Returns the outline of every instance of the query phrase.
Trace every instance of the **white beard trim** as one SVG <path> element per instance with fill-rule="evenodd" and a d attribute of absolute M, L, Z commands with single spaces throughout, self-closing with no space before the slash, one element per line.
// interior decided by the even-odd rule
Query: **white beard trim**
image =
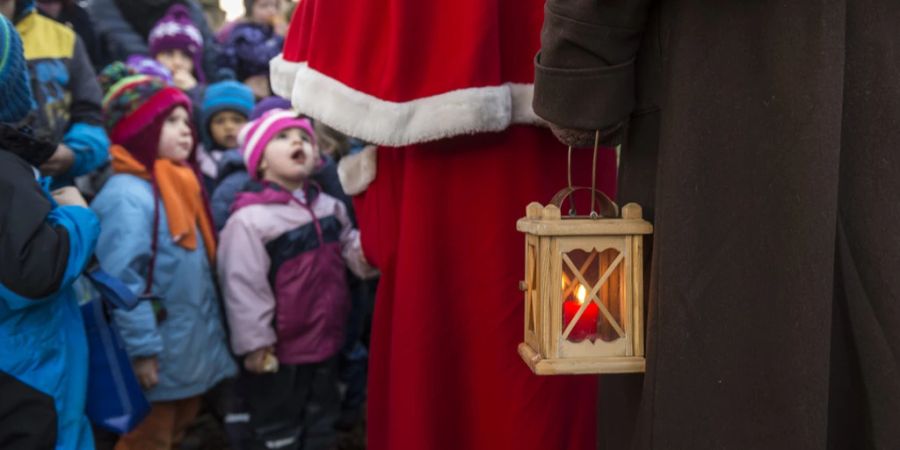
<path fill-rule="evenodd" d="M 291 99 L 294 108 L 299 112 L 322 122 L 350 136 L 385 146 L 402 146 L 441 139 L 458 135 L 501 131 L 514 124 L 546 126 L 546 122 L 539 118 L 532 109 L 533 84 L 508 83 L 495 86 L 460 89 L 404 102 L 387 101 L 354 89 L 339 81 L 309 67 L 307 63 L 288 62 L 280 55 L 270 62 L 272 89 L 279 96 Z"/>
<path fill-rule="evenodd" d="M 364 148 L 361 152 L 343 157 L 339 162 L 337 170 L 338 176 L 343 189 L 347 195 L 354 196 L 365 191 L 375 178 L 377 173 L 377 146 L 370 145 Z"/>

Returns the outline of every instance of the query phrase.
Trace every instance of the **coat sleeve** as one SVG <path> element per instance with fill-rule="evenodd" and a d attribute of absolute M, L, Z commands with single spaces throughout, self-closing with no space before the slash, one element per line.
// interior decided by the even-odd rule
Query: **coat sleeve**
<path fill-rule="evenodd" d="M 16 298 L 8 303 L 12 308 L 27 307 L 34 300 L 42 299 L 70 286 L 84 268 L 92 254 L 99 230 L 99 224 L 95 215 L 86 208 L 71 206 L 53 208 L 51 201 L 46 197 L 36 181 L 31 167 L 20 159 L 5 152 L 0 152 L 0 262 L 0 283 L 9 292 L 3 297 Z"/>
<path fill-rule="evenodd" d="M 232 349 L 236 355 L 243 355 L 258 349 L 273 345 L 277 342 L 276 333 L 272 325 L 275 313 L 276 299 L 268 280 L 268 273 L 271 262 L 261 237 L 246 215 L 238 213 L 230 218 L 222 232 L 217 256 L 219 278 L 222 282 L 227 317 L 231 333 Z"/>
<path fill-rule="evenodd" d="M 63 142 L 75 152 L 75 162 L 66 175 L 73 178 L 93 171 L 108 161 L 109 140 L 103 127 L 101 106 L 102 98 L 102 93 L 88 55 L 80 38 L 76 38 L 75 50 L 69 67 L 71 100 L 70 115 L 71 126 L 63 138 Z"/>
<path fill-rule="evenodd" d="M 149 48 L 146 42 L 131 26 L 124 18 L 113 0 L 90 0 L 88 4 L 88 11 L 94 22 L 95 30 L 101 41 L 106 43 L 111 57 L 115 60 L 124 60 L 129 56 L 135 54 L 149 55 Z"/>
<path fill-rule="evenodd" d="M 134 193 L 109 184 L 92 205 L 100 218 L 102 229 L 98 243 L 96 253 L 102 268 L 111 275 L 121 280 L 135 294 L 140 295 L 144 293 L 147 273 L 151 256 L 153 214 L 152 199 L 146 201 Z M 131 311 L 116 309 L 113 313 L 114 320 L 126 345 L 126 349 L 131 357 L 147 357 L 159 354 L 163 349 L 163 342 L 156 323 L 156 318 L 151 302 L 143 301 Z"/>
<path fill-rule="evenodd" d="M 601 130 L 614 129 L 627 120 L 635 105 L 635 61 L 651 7 L 655 0 L 633 0 L 610 2 L 594 0 L 548 0 L 545 7 L 545 17 L 541 35 L 541 49 L 535 60 L 535 90 L 533 108 L 539 116 L 558 126 L 584 130 Z"/>
<path fill-rule="evenodd" d="M 230 209 L 237 195 L 249 179 L 249 175 L 245 172 L 237 172 L 227 175 L 216 188 L 211 199 L 211 207 L 214 224 L 217 230 L 220 231 L 224 228 L 230 216 Z"/>
<path fill-rule="evenodd" d="M 335 215 L 341 224 L 342 228 L 340 239 L 342 250 L 342 256 L 349 269 L 358 277 L 362 279 L 370 279 L 379 275 L 379 271 L 368 263 L 365 258 L 362 249 L 359 230 L 353 228 L 345 205 L 337 200 L 336 205 Z"/>

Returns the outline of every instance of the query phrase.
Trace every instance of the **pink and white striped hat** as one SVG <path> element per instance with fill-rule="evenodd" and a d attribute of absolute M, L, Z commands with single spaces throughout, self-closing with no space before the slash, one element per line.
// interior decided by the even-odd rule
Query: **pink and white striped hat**
<path fill-rule="evenodd" d="M 298 117 L 296 113 L 290 110 L 274 109 L 266 113 L 257 119 L 246 124 L 241 130 L 238 137 L 240 148 L 249 174 L 254 180 L 258 180 L 259 174 L 258 168 L 267 145 L 271 139 L 283 130 L 290 128 L 299 128 L 309 134 L 315 143 L 315 135 L 311 122 L 307 119 Z"/>

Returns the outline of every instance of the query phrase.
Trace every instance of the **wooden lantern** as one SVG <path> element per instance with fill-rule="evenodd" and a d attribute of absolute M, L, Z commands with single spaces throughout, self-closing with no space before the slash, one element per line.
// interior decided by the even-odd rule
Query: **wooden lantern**
<path fill-rule="evenodd" d="M 526 216 L 517 222 L 517 229 L 526 235 L 525 280 L 519 284 L 525 295 L 525 337 L 518 350 L 524 361 L 537 375 L 620 373 L 644 372 L 645 368 L 643 313 L 643 235 L 652 234 L 652 224 L 642 219 L 642 208 L 634 203 L 626 204 L 619 218 L 618 207 L 603 196 L 614 207 L 613 214 L 606 214 L 602 217 L 562 217 L 559 206 L 561 201 L 545 206 L 535 202 L 527 205 Z"/>

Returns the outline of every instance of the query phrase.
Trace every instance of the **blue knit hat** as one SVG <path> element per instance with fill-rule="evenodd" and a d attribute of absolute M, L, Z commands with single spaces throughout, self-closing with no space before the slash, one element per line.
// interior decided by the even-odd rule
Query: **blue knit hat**
<path fill-rule="evenodd" d="M 21 39 L 13 25 L 4 17 L 0 17 L 0 122 L 13 123 L 20 121 L 27 117 L 33 106 L 29 77 Z"/>
<path fill-rule="evenodd" d="M 234 111 L 248 118 L 255 103 L 255 98 L 251 89 L 242 83 L 232 80 L 225 80 L 209 85 L 206 90 L 201 108 L 202 129 L 204 141 L 208 141 L 209 137 L 209 126 L 214 115 L 222 111 Z"/>

